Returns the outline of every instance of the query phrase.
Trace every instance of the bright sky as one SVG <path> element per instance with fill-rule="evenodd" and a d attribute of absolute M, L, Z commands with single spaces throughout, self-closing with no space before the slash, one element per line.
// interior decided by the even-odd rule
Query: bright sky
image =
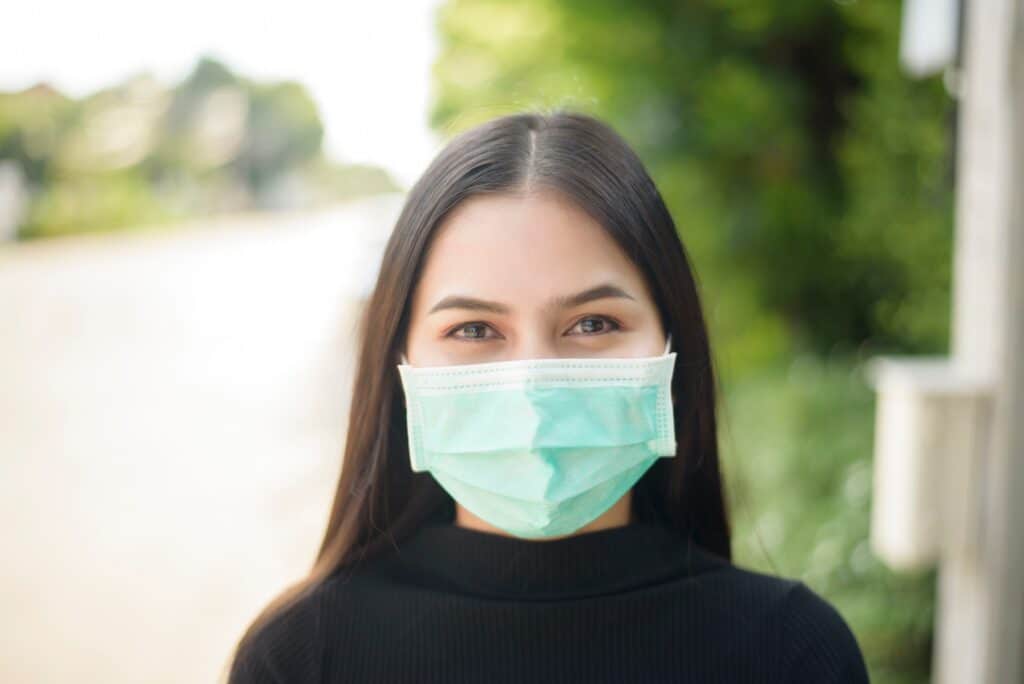
<path fill-rule="evenodd" d="M 430 90 L 430 68 L 437 50 L 433 17 L 440 0 L 403 0 L 396 2 L 290 0 L 286 2 L 195 0 L 178 0 L 160 5 L 136 0 L 37 0 L 7 3 L 2 13 L 3 39 L 0 43 L 0 90 L 18 90 L 44 79 L 70 95 L 82 95 L 146 70 L 169 83 L 183 78 L 201 55 L 208 53 L 245 77 L 260 79 L 289 79 L 303 82 L 318 104 L 326 127 L 328 155 L 339 161 L 375 163 L 389 170 L 406 188 L 412 184 L 439 148 L 439 142 L 426 126 Z"/>

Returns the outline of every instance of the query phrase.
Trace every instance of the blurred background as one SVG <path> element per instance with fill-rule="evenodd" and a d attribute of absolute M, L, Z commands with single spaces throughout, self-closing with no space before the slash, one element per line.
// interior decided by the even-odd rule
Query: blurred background
<path fill-rule="evenodd" d="M 906 684 L 930 681 L 935 613 L 935 569 L 894 572 L 877 558 L 870 543 L 875 397 L 863 370 L 878 354 L 944 354 L 949 352 L 957 100 L 956 68 L 911 77 L 899 60 L 903 6 L 896 0 L 661 0 L 635 3 L 598 0 L 407 0 L 400 8 L 349 2 L 330 11 L 304 0 L 279 5 L 188 2 L 158 8 L 109 0 L 85 4 L 45 0 L 6 7 L 0 61 L 0 501 L 4 561 L 0 565 L 0 681 L 193 682 L 217 680 L 236 639 L 266 601 L 309 568 L 325 524 L 344 439 L 355 322 L 406 190 L 449 136 L 489 118 L 521 109 L 574 108 L 610 122 L 642 155 L 672 212 L 698 273 L 722 383 L 722 442 L 738 565 L 801 579 L 835 605 L 857 634 L 875 683 Z"/>

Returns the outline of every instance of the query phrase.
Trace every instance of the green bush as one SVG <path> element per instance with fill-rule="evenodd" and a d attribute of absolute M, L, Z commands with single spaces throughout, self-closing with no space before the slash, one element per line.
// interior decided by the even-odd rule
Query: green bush
<path fill-rule="evenodd" d="M 799 578 L 832 602 L 854 630 L 868 663 L 872 682 L 879 684 L 927 683 L 930 672 L 935 573 L 897 574 L 887 569 L 873 554 L 868 541 L 871 497 L 874 397 L 864 380 L 859 360 L 838 355 L 830 360 L 805 354 L 784 365 L 765 370 L 725 387 L 721 418 L 722 457 L 732 516 L 736 563 L 770 573 Z"/>

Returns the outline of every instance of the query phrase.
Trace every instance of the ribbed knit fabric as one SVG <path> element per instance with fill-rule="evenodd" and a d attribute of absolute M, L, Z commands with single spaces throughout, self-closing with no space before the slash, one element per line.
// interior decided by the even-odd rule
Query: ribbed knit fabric
<path fill-rule="evenodd" d="M 801 582 L 741 569 L 701 548 L 676 531 L 653 524 L 636 523 L 551 541 L 532 541 L 430 522 L 397 548 L 354 569 L 338 572 L 305 598 L 265 625 L 243 646 L 230 672 L 230 684 L 378 682 L 515 683 L 561 682 L 798 683 L 861 683 L 869 681 L 857 640 L 836 610 Z"/>

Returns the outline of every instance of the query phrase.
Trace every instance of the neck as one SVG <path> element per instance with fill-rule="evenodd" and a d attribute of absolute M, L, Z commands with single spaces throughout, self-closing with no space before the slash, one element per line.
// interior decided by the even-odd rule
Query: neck
<path fill-rule="evenodd" d="M 624 526 L 630 524 L 634 520 L 632 512 L 632 491 L 629 491 L 600 516 L 581 528 L 567 535 L 543 538 L 535 541 L 553 541 L 570 537 L 584 533 Z M 475 515 L 467 509 L 456 502 L 454 525 L 478 531 L 510 537 L 515 536 L 492 525 Z"/>
<path fill-rule="evenodd" d="M 657 583 L 684 573 L 690 574 L 708 566 L 720 566 L 727 562 L 703 552 L 687 531 L 652 522 L 638 522 L 584 533 L 578 532 L 558 541 L 542 543 L 505 534 L 493 534 L 455 524 L 452 517 L 445 522 L 439 520 L 422 526 L 412 535 L 400 541 L 396 553 L 400 568 L 422 582 L 442 583 L 458 591 L 478 596 L 534 601 L 602 595 Z"/>

